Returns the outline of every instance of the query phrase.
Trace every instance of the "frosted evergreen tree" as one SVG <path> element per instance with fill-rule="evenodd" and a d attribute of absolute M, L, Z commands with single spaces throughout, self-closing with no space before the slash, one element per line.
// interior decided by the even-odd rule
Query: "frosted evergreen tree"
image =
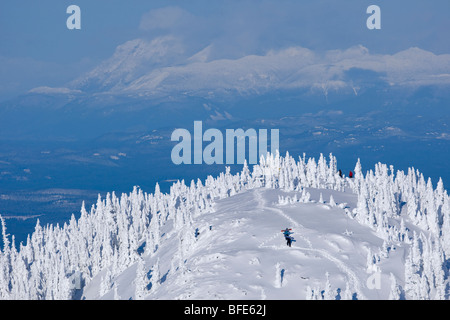
<path fill-rule="evenodd" d="M 307 300 L 314 300 L 314 292 L 312 288 L 308 285 L 306 289 L 306 293 L 305 298 Z"/>
<path fill-rule="evenodd" d="M 58 276 L 58 280 L 56 288 L 55 287 L 56 296 L 55 298 L 59 300 L 71 300 L 72 298 L 73 291 L 72 291 L 69 278 L 66 276 L 65 272 L 65 268 L 63 264 L 60 264 L 59 269 Z"/>
<path fill-rule="evenodd" d="M 426 194 L 426 201 L 425 199 L 426 206 L 427 228 L 434 234 L 439 236 L 440 230 L 438 211 L 438 208 L 435 202 L 435 193 L 432 186 L 431 179 L 428 179 Z"/>
<path fill-rule="evenodd" d="M 445 280 L 445 276 L 444 267 L 446 263 L 445 256 L 439 237 L 434 240 L 434 248 L 430 254 L 431 265 L 433 276 L 434 281 L 435 295 L 433 298 L 436 300 L 445 300 L 446 294 L 446 290 L 447 284 Z"/>
<path fill-rule="evenodd" d="M 277 288 L 281 288 L 282 286 L 281 269 L 281 265 L 278 261 L 275 266 L 275 275 L 274 286 Z"/>
<path fill-rule="evenodd" d="M 335 293 L 334 293 L 332 288 L 331 285 L 329 278 L 329 274 L 327 271 L 325 275 L 326 277 L 326 282 L 324 292 L 323 294 L 324 300 L 335 300 Z"/>
<path fill-rule="evenodd" d="M 363 182 L 364 178 L 363 176 L 361 163 L 359 158 L 358 157 L 357 163 L 354 169 L 354 191 L 357 193 L 361 192 L 360 191 L 361 185 Z"/>
<path fill-rule="evenodd" d="M 374 255 L 370 249 L 368 249 L 368 251 L 366 259 L 366 272 L 371 273 L 376 270 L 376 259 Z"/>
<path fill-rule="evenodd" d="M 157 289 L 160 285 L 161 274 L 160 273 L 160 261 L 159 256 L 152 269 L 152 276 L 151 274 L 152 285 L 151 290 L 153 291 Z"/>
<path fill-rule="evenodd" d="M 381 250 L 381 254 L 384 258 L 388 258 L 389 256 L 389 247 L 386 241 L 387 240 L 384 240 L 382 246 Z"/>
<path fill-rule="evenodd" d="M 335 207 L 336 206 L 336 202 L 334 200 L 333 195 L 330 195 L 330 198 L 329 203 L 331 207 Z"/>
<path fill-rule="evenodd" d="M 418 273 L 422 271 L 422 260 L 423 262 L 421 248 L 421 242 L 416 232 L 414 230 L 413 236 L 413 240 L 411 249 L 412 265 L 413 269 L 415 273 Z"/>
<path fill-rule="evenodd" d="M 329 188 L 333 189 L 337 189 L 336 179 L 337 171 L 338 173 L 337 166 L 337 162 L 335 157 L 330 153 L 329 156 L 329 166 L 327 178 L 327 183 Z"/>
<path fill-rule="evenodd" d="M 359 195 L 358 193 L 358 198 L 356 211 L 357 215 L 357 219 L 360 223 L 369 224 L 369 219 L 370 211 L 368 203 L 369 199 L 369 194 L 368 189 L 365 183 L 362 183 L 361 187 L 361 191 Z"/>
<path fill-rule="evenodd" d="M 442 228 L 442 243 L 444 252 L 448 258 L 449 255 L 450 257 L 450 201 L 449 196 L 445 196 L 444 199 L 444 203 L 442 207 L 442 217 L 443 221 Z"/>
<path fill-rule="evenodd" d="M 113 296 L 114 300 L 121 300 L 121 298 L 118 292 L 118 286 L 116 282 L 115 282 L 113 286 L 114 298 Z"/>
<path fill-rule="evenodd" d="M 405 292 L 408 297 L 412 297 L 413 296 L 412 292 L 416 284 L 413 278 L 414 277 L 414 273 L 412 265 L 412 261 L 411 252 L 407 257 L 405 261 L 404 276 L 405 282 L 404 289 L 405 287 Z"/>
<path fill-rule="evenodd" d="M 324 203 L 322 192 L 321 191 L 319 199 L 319 203 Z"/>
<path fill-rule="evenodd" d="M 326 164 L 326 160 L 323 155 L 322 153 L 321 153 L 317 163 L 317 171 L 316 169 L 317 174 L 318 186 L 322 188 L 326 187 L 326 184 L 328 176 L 328 169 Z"/>
<path fill-rule="evenodd" d="M 394 275 L 391 272 L 390 275 L 391 287 L 389 295 L 389 300 L 400 300 L 401 296 L 401 290 Z"/>
<path fill-rule="evenodd" d="M 409 233 L 405 225 L 404 219 L 403 218 L 401 219 L 399 235 L 398 241 L 408 243 L 410 243 L 409 234 Z"/>
<path fill-rule="evenodd" d="M 112 274 L 110 269 L 108 268 L 105 275 L 102 277 L 101 278 L 100 292 L 100 296 L 102 296 L 106 294 L 111 288 L 113 284 Z"/>
<path fill-rule="evenodd" d="M 353 295 L 351 290 L 350 289 L 348 281 L 346 283 L 346 287 L 342 295 L 341 294 L 341 299 L 344 300 L 353 300 Z"/>
<path fill-rule="evenodd" d="M 134 282 L 135 284 L 135 299 L 138 300 L 144 300 L 144 297 L 148 294 L 148 290 L 147 288 L 148 284 L 148 280 L 147 273 L 145 269 L 145 263 L 142 257 L 141 256 L 138 260 L 136 272 L 136 277 Z"/>
<path fill-rule="evenodd" d="M 314 288 L 312 288 L 308 285 L 306 289 L 306 300 L 324 300 L 323 297 L 322 293 L 320 289 L 316 287 Z"/>
<path fill-rule="evenodd" d="M 428 277 L 424 274 L 420 279 L 420 283 L 419 290 L 420 293 L 419 298 L 421 300 L 430 300 L 430 285 Z"/>

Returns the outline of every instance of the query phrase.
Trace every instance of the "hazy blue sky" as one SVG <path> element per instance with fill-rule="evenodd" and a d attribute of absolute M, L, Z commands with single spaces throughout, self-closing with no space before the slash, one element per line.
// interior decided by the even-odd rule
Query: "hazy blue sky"
<path fill-rule="evenodd" d="M 212 43 L 222 57 L 234 58 L 249 54 L 261 54 L 269 50 L 293 46 L 301 46 L 316 51 L 335 49 L 345 49 L 361 43 L 373 53 L 393 53 L 412 47 L 419 47 L 437 54 L 450 53 L 450 0 L 425 1 L 421 0 L 347 0 L 343 1 L 327 0 L 272 0 L 218 0 L 214 1 L 138 0 L 127 1 L 111 0 L 23 0 L 19 1 L 3 0 L 0 4 L 0 97 L 10 97 L 40 85 L 59 86 L 95 66 L 101 61 L 111 56 L 118 45 L 135 38 L 152 38 L 166 33 L 183 38 L 193 53 Z M 66 9 L 71 3 L 81 7 L 82 30 L 67 30 L 66 25 Z M 366 8 L 373 3 L 381 7 L 382 30 L 368 30 L 366 26 Z"/>

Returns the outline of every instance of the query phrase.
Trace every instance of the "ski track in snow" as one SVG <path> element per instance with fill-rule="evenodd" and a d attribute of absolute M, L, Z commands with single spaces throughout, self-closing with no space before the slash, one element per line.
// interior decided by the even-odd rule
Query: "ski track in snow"
<path fill-rule="evenodd" d="M 350 285 L 357 294 L 359 299 L 366 300 L 366 298 L 363 294 L 361 290 L 361 284 L 358 278 L 351 268 L 342 261 L 332 255 L 328 252 L 322 249 L 313 248 L 311 241 L 306 237 L 299 232 L 298 236 L 302 239 L 308 244 L 308 248 L 302 247 L 291 247 L 290 249 L 313 252 L 317 253 L 326 259 L 332 262 L 337 266 L 339 270 L 346 274 Z M 305 227 L 288 215 L 284 213 L 281 209 L 270 207 L 266 205 L 266 200 L 262 197 L 261 193 L 261 189 L 255 189 L 253 192 L 255 199 L 258 204 L 258 208 L 271 211 L 276 213 L 290 222 L 293 226 L 297 228 L 306 229 Z M 265 248 L 280 249 L 284 247 L 279 246 L 269 245 L 265 244 L 280 236 L 278 232 L 273 235 L 273 236 L 266 240 L 261 243 L 258 247 L 261 248 Z"/>

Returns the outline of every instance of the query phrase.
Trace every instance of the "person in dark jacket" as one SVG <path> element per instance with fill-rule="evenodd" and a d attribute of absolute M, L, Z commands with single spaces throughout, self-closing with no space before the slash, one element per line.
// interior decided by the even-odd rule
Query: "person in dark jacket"
<path fill-rule="evenodd" d="M 340 168 L 338 172 L 340 177 L 342 178 L 342 172 Z"/>
<path fill-rule="evenodd" d="M 283 231 L 282 231 L 287 242 L 287 244 L 290 248 L 291 247 L 292 241 L 292 237 L 289 235 L 293 233 L 289 231 L 292 229 L 287 228 Z"/>
<path fill-rule="evenodd" d="M 287 244 L 290 248 L 291 247 L 292 241 L 292 237 L 291 236 L 287 236 L 286 238 L 287 242 Z"/>

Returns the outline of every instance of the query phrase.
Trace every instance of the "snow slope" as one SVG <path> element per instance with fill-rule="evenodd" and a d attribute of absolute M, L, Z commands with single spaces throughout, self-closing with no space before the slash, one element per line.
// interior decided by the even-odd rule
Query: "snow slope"
<path fill-rule="evenodd" d="M 381 268 L 380 289 L 368 289 L 367 282 L 372 273 L 366 270 L 368 252 L 381 253 L 383 241 L 367 226 L 363 226 L 347 215 L 345 210 L 338 206 L 331 206 L 329 200 L 319 203 L 320 194 L 327 200 L 332 195 L 337 204 L 346 204 L 341 207 L 354 209 L 357 199 L 354 193 L 320 189 L 308 189 L 312 202 L 278 205 L 278 196 L 294 196 L 297 192 L 286 192 L 279 189 L 256 188 L 216 202 L 216 212 L 202 215 L 193 221 L 192 226 L 179 232 L 174 231 L 168 225 L 158 254 L 144 256 L 146 270 L 151 270 L 159 258 L 159 270 L 164 279 L 158 288 L 150 289 L 145 299 L 306 299 L 309 292 L 308 286 L 319 291 L 326 289 L 326 274 L 328 273 L 333 297 L 345 299 L 344 292 L 357 299 L 388 299 L 391 288 L 390 272 L 403 283 L 405 247 L 400 246 L 393 248 L 388 258 L 384 258 L 377 264 Z M 118 287 L 117 292 L 121 299 L 135 299 L 136 263 L 113 280 Z M 101 273 L 84 291 L 85 299 L 114 299 L 114 289 L 109 290 L 105 295 L 99 295 Z M 295 241 L 291 248 L 287 247 L 280 229 L 292 228 Z M 193 235 L 198 227 L 199 234 L 192 246 L 186 247 L 179 243 L 186 233 Z M 180 258 L 178 251 L 183 251 Z"/>

